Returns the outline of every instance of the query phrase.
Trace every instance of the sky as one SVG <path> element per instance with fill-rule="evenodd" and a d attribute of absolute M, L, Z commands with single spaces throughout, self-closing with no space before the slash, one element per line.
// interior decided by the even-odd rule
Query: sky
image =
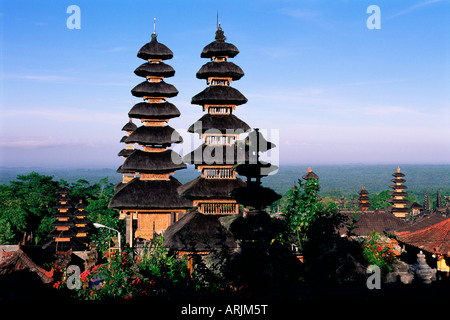
<path fill-rule="evenodd" d="M 0 167 L 36 167 L 117 168 L 124 160 L 116 155 L 125 146 L 119 142 L 124 133 L 121 129 L 128 121 L 128 110 L 141 99 L 131 96 L 131 89 L 143 80 L 132 71 L 144 61 L 135 56 L 140 48 L 150 40 L 155 17 L 158 40 L 174 52 L 174 58 L 167 61 L 176 71 L 175 76 L 165 80 L 179 90 L 178 96 L 168 99 L 181 110 L 181 116 L 168 123 L 181 133 L 186 143 L 176 150 L 186 154 L 199 137 L 186 132 L 187 128 L 203 115 L 201 106 L 190 104 L 191 98 L 206 87 L 205 81 L 196 78 L 195 74 L 208 60 L 199 57 L 203 47 L 213 41 L 217 23 L 217 13 L 228 42 L 232 43 L 241 51 L 232 61 L 243 69 L 245 77 L 230 84 L 248 98 L 248 103 L 237 107 L 235 115 L 254 128 L 260 128 L 277 147 L 270 156 L 273 163 L 282 165 L 363 164 L 450 164 L 450 0 L 339 0 L 181 1 L 96 0 L 12 1 L 0 0 Z M 67 9 L 72 5 L 79 6 L 79 29 L 68 28 L 75 12 Z M 367 10 L 372 5 L 378 6 L 378 11 Z"/>

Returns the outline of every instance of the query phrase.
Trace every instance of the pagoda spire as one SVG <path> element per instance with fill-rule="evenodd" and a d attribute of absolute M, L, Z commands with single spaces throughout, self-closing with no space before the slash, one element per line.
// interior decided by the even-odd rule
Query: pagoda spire
<path fill-rule="evenodd" d="M 405 218 L 410 209 L 408 206 L 410 203 L 410 201 L 404 198 L 409 194 L 404 190 L 408 188 L 402 184 L 407 181 L 403 177 L 406 175 L 401 172 L 399 165 L 396 172 L 392 174 L 395 178 L 390 180 L 395 184 L 390 186 L 394 191 L 389 193 L 389 195 L 392 195 L 392 199 L 386 200 L 392 203 L 392 207 L 391 212 L 397 217 L 401 218 Z"/>
<path fill-rule="evenodd" d="M 119 219 L 126 219 L 126 242 L 131 246 L 137 241 L 146 241 L 152 239 L 154 234 L 163 232 L 166 228 L 179 219 L 192 205 L 190 201 L 178 195 L 177 188 L 182 184 L 171 175 L 177 170 L 185 169 L 186 165 L 179 154 L 170 149 L 171 145 L 182 142 L 182 137 L 176 130 L 167 124 L 170 119 L 181 116 L 179 110 L 168 99 L 177 95 L 178 91 L 174 86 L 163 81 L 167 78 L 174 76 L 175 70 L 169 65 L 162 61 L 173 58 L 173 52 L 166 46 L 156 40 L 156 19 L 154 19 L 154 27 L 151 41 L 145 44 L 137 53 L 138 57 L 146 61 L 134 70 L 134 74 L 145 79 L 131 90 L 132 95 L 143 100 L 132 107 L 128 114 L 130 119 L 139 119 L 143 125 L 139 127 L 126 126 L 127 135 L 123 139 L 129 150 L 123 165 L 116 170 L 124 175 L 123 181 L 114 188 L 116 192 L 109 203 L 109 207 L 120 210 Z"/>

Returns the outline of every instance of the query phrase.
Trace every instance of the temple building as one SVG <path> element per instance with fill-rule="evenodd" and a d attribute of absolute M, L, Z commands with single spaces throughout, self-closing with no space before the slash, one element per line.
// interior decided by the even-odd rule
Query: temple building
<path fill-rule="evenodd" d="M 170 66 L 162 61 L 173 58 L 173 52 L 166 46 L 158 41 L 154 31 L 150 42 L 144 45 L 136 55 L 146 61 L 134 71 L 136 75 L 146 79 L 131 90 L 132 96 L 144 99 L 132 107 L 128 114 L 130 119 L 139 119 L 144 124 L 137 128 L 130 125 L 123 128 L 128 134 L 123 141 L 128 147 L 118 155 L 126 157 L 124 161 L 117 171 L 123 174 L 124 180 L 115 187 L 116 192 L 109 203 L 109 207 L 120 210 L 120 219 L 126 219 L 126 241 L 131 247 L 137 241 L 146 241 L 152 239 L 154 234 L 161 233 L 169 226 L 178 220 L 192 206 L 192 202 L 178 195 L 177 189 L 182 185 L 173 175 L 174 171 L 187 168 L 179 154 L 168 148 L 173 144 L 182 142 L 182 138 L 179 133 L 167 124 L 170 119 L 181 116 L 179 110 L 171 103 L 166 100 L 177 95 L 179 91 L 172 85 L 163 80 L 174 75 L 176 71 Z"/>
<path fill-rule="evenodd" d="M 361 190 L 357 193 L 361 196 L 357 197 L 360 202 L 359 204 L 359 208 L 364 211 L 368 210 L 370 206 L 371 206 L 369 202 L 370 198 L 368 196 L 369 192 L 366 190 L 364 186 L 363 186 Z"/>
<path fill-rule="evenodd" d="M 244 150 L 237 150 L 235 143 L 241 133 L 250 131 L 250 127 L 232 113 L 237 106 L 244 104 L 248 101 L 238 90 L 230 86 L 231 82 L 240 79 L 244 74 L 241 68 L 227 60 L 236 56 L 240 51 L 232 44 L 225 42 L 225 36 L 219 24 L 214 41 L 206 46 L 201 53 L 201 57 L 211 59 L 211 61 L 202 66 L 196 74 L 197 78 L 206 80 L 208 87 L 193 97 L 191 103 L 202 107 L 207 113 L 191 126 L 188 131 L 192 133 L 197 133 L 203 141 L 202 145 L 192 152 L 184 156 L 183 160 L 187 163 L 193 164 L 202 175 L 178 189 L 181 195 L 192 200 L 200 213 L 207 214 L 239 214 L 239 205 L 229 193 L 234 189 L 245 186 L 244 182 L 236 176 L 233 166 L 240 160 L 244 160 L 246 156 Z"/>
<path fill-rule="evenodd" d="M 236 189 L 247 187 L 246 183 L 238 177 L 234 168 L 237 164 L 248 160 L 249 150 L 243 145 L 236 143 L 240 134 L 250 132 L 252 128 L 233 114 L 237 106 L 244 104 L 248 101 L 238 90 L 230 86 L 232 82 L 240 79 L 244 74 L 241 68 L 227 60 L 236 56 L 240 52 L 233 44 L 226 42 L 223 30 L 219 24 L 215 36 L 215 40 L 204 47 L 200 56 L 211 60 L 200 68 L 196 75 L 200 79 L 206 80 L 207 88 L 193 97 L 191 103 L 195 105 L 200 105 L 206 113 L 188 129 L 189 132 L 198 134 L 203 142 L 198 148 L 182 157 L 185 162 L 194 165 L 201 175 L 195 179 L 181 186 L 178 190 L 180 195 L 192 200 L 194 209 L 172 226 L 168 228 L 165 234 L 164 247 L 178 251 L 180 255 L 193 253 L 207 254 L 221 246 L 232 248 L 237 248 L 236 239 L 222 224 L 225 218 L 243 214 L 239 204 L 231 193 Z"/>
<path fill-rule="evenodd" d="M 405 218 L 410 211 L 408 204 L 411 202 L 404 197 L 408 195 L 404 190 L 408 187 L 402 184 L 407 181 L 402 178 L 406 175 L 400 171 L 400 167 L 398 167 L 396 172 L 392 174 L 395 178 L 390 180 L 395 184 L 390 186 L 394 191 L 389 193 L 392 197 L 392 199 L 387 200 L 392 203 L 391 213 L 400 218 Z"/>

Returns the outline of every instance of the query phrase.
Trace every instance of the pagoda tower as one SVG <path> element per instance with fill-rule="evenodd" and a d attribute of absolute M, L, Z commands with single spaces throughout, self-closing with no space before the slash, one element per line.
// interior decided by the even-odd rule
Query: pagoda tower
<path fill-rule="evenodd" d="M 146 61 L 134 71 L 136 75 L 146 79 L 131 90 L 132 96 L 144 99 L 132 107 L 128 114 L 130 118 L 139 119 L 144 124 L 134 130 L 123 140 L 131 151 L 131 146 L 137 143 L 139 147 L 129 154 L 117 171 L 128 177 L 116 187 L 116 192 L 110 202 L 109 207 L 120 210 L 120 219 L 126 219 L 126 241 L 131 247 L 135 241 L 144 241 L 152 239 L 155 233 L 162 233 L 169 226 L 178 220 L 192 205 L 191 201 L 179 196 L 176 189 L 182 184 L 172 176 L 175 170 L 185 169 L 186 165 L 182 160 L 179 154 L 168 148 L 174 143 L 182 143 L 182 137 L 173 128 L 166 124 L 170 119 L 180 116 L 179 110 L 171 103 L 166 100 L 177 95 L 178 91 L 173 85 L 166 83 L 163 79 L 174 76 L 175 72 L 171 66 L 162 61 L 173 58 L 173 52 L 165 45 L 157 41 L 157 34 L 153 32 L 150 42 L 144 45 L 139 51 L 137 56 Z"/>
<path fill-rule="evenodd" d="M 66 187 L 62 187 L 55 192 L 59 195 L 58 201 L 59 203 L 54 207 L 58 210 L 52 217 L 56 219 L 51 225 L 55 228 L 47 235 L 54 240 L 52 241 L 56 248 L 56 251 L 66 251 L 74 247 L 73 238 L 77 233 L 73 230 L 74 224 L 72 220 L 72 216 L 71 209 L 73 208 L 70 202 L 69 191 Z"/>
<path fill-rule="evenodd" d="M 203 214 L 239 214 L 239 205 L 230 193 L 234 189 L 245 186 L 245 182 L 238 178 L 233 168 L 237 163 L 245 160 L 247 156 L 244 150 L 238 150 L 235 143 L 241 133 L 250 131 L 250 127 L 232 113 L 238 106 L 244 104 L 248 101 L 238 90 L 230 86 L 232 82 L 240 79 L 244 74 L 241 68 L 227 60 L 236 56 L 240 52 L 233 44 L 225 42 L 225 37 L 219 22 L 214 41 L 205 46 L 200 56 L 211 60 L 202 66 L 196 75 L 197 79 L 205 79 L 208 87 L 193 97 L 191 103 L 196 105 L 200 105 L 206 113 L 188 129 L 189 132 L 198 134 L 204 143 L 192 152 L 184 156 L 183 160 L 187 163 L 194 164 L 197 170 L 201 172 L 201 176 L 179 188 L 179 193 L 193 201 L 193 205 L 197 207 L 199 212 Z"/>
<path fill-rule="evenodd" d="M 402 184 L 407 181 L 402 178 L 406 175 L 400 171 L 400 167 L 398 167 L 396 172 L 392 174 L 395 178 L 390 180 L 395 184 L 390 186 L 394 191 L 388 193 L 394 198 L 386 200 L 392 203 L 391 213 L 400 218 L 405 218 L 407 213 L 411 210 L 406 206 L 411 202 L 404 197 L 408 195 L 404 190 L 408 187 Z"/>
<path fill-rule="evenodd" d="M 363 186 L 361 190 L 357 193 L 360 195 L 357 199 L 360 201 L 359 206 L 360 209 L 364 211 L 367 211 L 370 206 L 371 206 L 369 202 L 370 198 L 368 196 L 369 192 L 366 190 L 364 186 Z"/>
<path fill-rule="evenodd" d="M 87 218 L 88 214 L 85 210 L 86 206 L 81 200 L 75 207 L 76 211 L 73 214 L 73 220 L 74 226 L 73 230 L 76 232 L 75 237 L 79 242 L 81 248 L 85 247 L 86 251 L 89 247 L 90 238 L 90 234 L 92 229 L 91 221 L 88 217 Z"/>

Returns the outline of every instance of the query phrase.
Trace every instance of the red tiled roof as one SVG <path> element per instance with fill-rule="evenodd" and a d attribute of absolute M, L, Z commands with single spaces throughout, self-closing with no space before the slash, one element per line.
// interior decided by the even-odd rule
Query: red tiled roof
<path fill-rule="evenodd" d="M 47 271 L 39 266 L 34 262 L 31 259 L 20 247 L 17 251 L 11 252 L 3 252 L 3 259 L 0 264 L 0 275 L 9 274 L 21 270 L 27 270 L 31 272 L 35 272 L 39 276 L 43 283 L 50 283 L 53 279 L 53 270 Z"/>
<path fill-rule="evenodd" d="M 409 231 L 395 232 L 396 235 L 399 236 L 399 241 L 432 253 L 439 253 L 450 257 L 450 218 L 444 220 L 418 230 L 414 231 Z"/>

